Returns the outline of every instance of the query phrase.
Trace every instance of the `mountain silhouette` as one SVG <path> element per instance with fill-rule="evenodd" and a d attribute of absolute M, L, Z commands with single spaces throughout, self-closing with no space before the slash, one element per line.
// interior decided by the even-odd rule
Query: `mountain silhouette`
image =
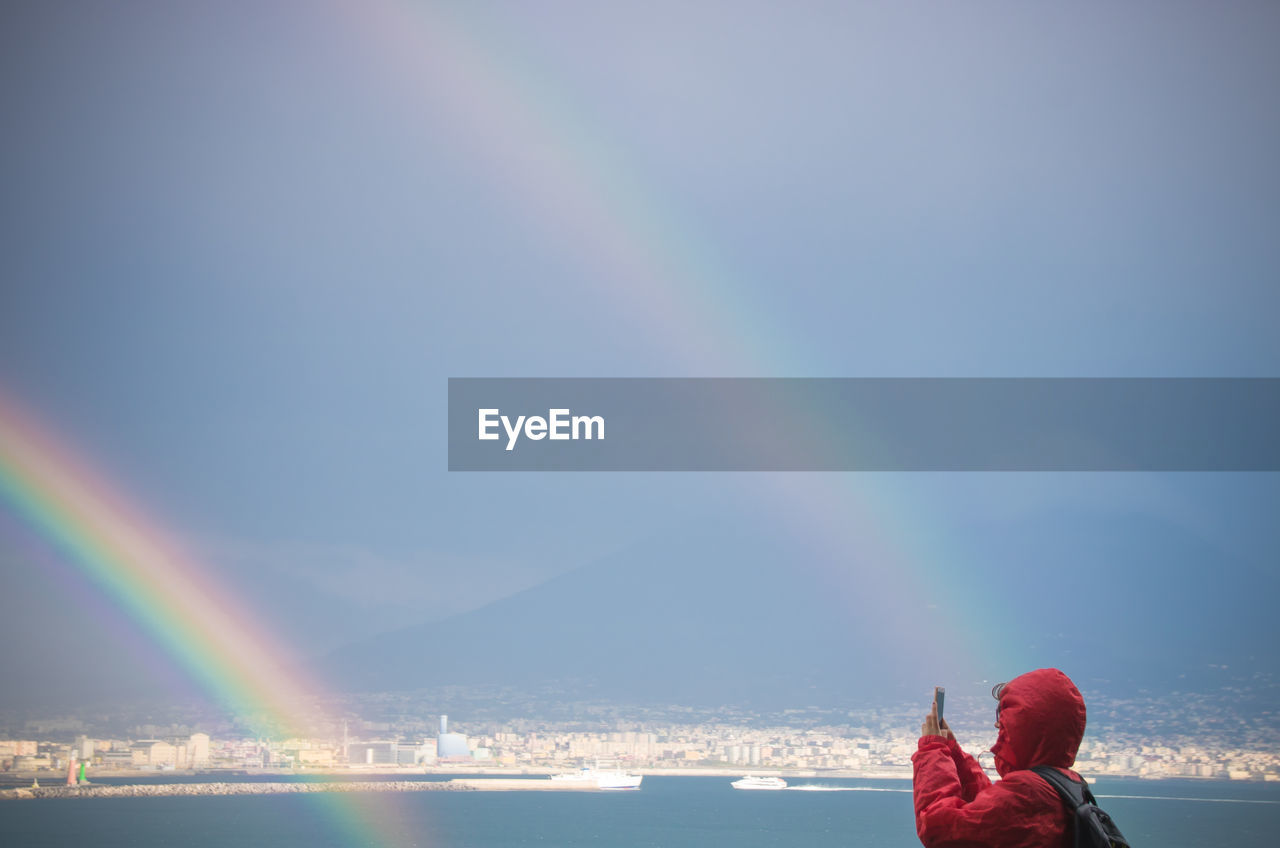
<path fill-rule="evenodd" d="M 961 639 L 935 646 L 940 664 L 924 672 L 887 633 L 911 632 L 912 624 L 888 620 L 903 609 L 898 599 L 877 596 L 885 582 L 868 578 L 865 595 L 836 592 L 828 577 L 839 564 L 801 561 L 809 555 L 779 533 L 746 523 L 699 526 L 641 544 L 469 613 L 369 639 L 331 654 L 326 665 L 332 678 L 350 690 L 393 690 L 455 684 L 562 685 L 632 703 L 744 704 L 763 709 L 844 703 L 927 688 L 930 679 L 954 679 L 964 671 L 990 669 L 995 659 L 959 655 Z M 956 612 L 960 620 L 998 633 L 1000 640 L 1027 646 L 1021 655 L 1036 665 L 1056 665 L 1090 688 L 1124 696 L 1140 688 L 1171 691 L 1224 685 L 1224 665 L 1235 678 L 1274 674 L 1265 646 L 1276 578 L 1186 529 L 1148 516 L 1056 511 L 1011 521 L 953 527 L 946 554 L 953 581 L 990 602 L 990 607 Z M 877 563 L 854 563 L 873 579 Z"/>
<path fill-rule="evenodd" d="M 819 689 L 834 655 L 848 655 L 845 672 L 869 677 L 879 664 L 875 656 L 849 649 L 856 632 L 845 608 L 796 576 L 795 554 L 779 539 L 722 524 L 651 539 L 610 557 L 464 615 L 372 638 L 331 654 L 327 667 L 335 680 L 354 690 L 378 690 L 442 684 L 541 684 L 564 680 L 567 685 L 597 689 L 615 698 L 638 702 L 696 703 L 785 702 L 793 692 Z"/>

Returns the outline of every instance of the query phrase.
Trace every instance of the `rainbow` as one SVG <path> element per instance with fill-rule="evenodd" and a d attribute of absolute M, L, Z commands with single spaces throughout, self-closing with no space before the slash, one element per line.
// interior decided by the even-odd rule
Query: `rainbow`
<path fill-rule="evenodd" d="M 40 426 L 12 400 L 0 392 L 0 501 L 6 502 L 71 564 L 126 612 L 154 640 L 225 709 L 254 735 L 289 737 L 327 723 L 314 709 L 320 687 L 305 675 L 281 644 L 248 617 L 242 604 L 215 583 L 201 566 L 132 505 L 117 487 L 111 487 L 84 461 Z M 407 841 L 393 800 L 379 795 L 338 793 L 303 796 L 330 829 L 351 845 L 396 845 Z"/>
<path fill-rule="evenodd" d="M 107 485 L 88 463 L 51 437 L 12 401 L 0 395 L 0 496 L 100 590 L 105 593 L 231 714 L 240 718 L 256 735 L 294 735 L 303 731 L 319 688 L 305 677 L 284 647 L 244 612 L 245 605 L 216 584 L 194 559 L 128 501 L 118 488 Z"/>
<path fill-rule="evenodd" d="M 437 110 L 436 123 L 448 125 L 458 152 L 473 164 L 478 181 L 500 180 L 509 209 L 580 264 L 591 290 L 560 292 L 559 297 L 610 300 L 615 313 L 644 324 L 661 345 L 653 360 L 671 372 L 620 376 L 824 376 L 800 354 L 804 347 L 744 297 L 733 270 L 676 207 L 639 182 L 613 144 L 534 67 L 519 63 L 514 51 L 501 49 L 478 12 L 436 3 L 418 4 L 394 0 L 363 10 L 349 21 L 355 30 L 364 29 L 382 61 L 396 67 L 417 110 Z M 1016 671 L 1029 661 L 1020 647 L 999 638 L 995 628 L 974 623 L 973 614 L 992 602 L 974 592 L 943 545 L 929 540 L 929 522 L 920 505 L 910 503 L 891 475 L 831 474 L 746 474 L 740 495 L 793 529 L 793 537 L 804 541 L 792 568 L 807 568 L 853 608 L 866 612 L 870 596 L 884 640 L 904 662 L 916 665 L 936 680 L 986 676 L 993 667 Z M 805 432 L 822 419 L 797 410 L 794 431 Z M 817 433 L 813 443 L 839 443 Z"/>

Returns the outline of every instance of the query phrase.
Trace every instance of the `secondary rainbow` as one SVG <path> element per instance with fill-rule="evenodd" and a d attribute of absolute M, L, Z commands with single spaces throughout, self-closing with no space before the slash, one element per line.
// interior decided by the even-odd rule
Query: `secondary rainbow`
<path fill-rule="evenodd" d="M 616 144 L 535 67 L 504 46 L 482 11 L 440 4 L 393 0 L 364 8 L 350 19 L 354 28 L 365 30 L 379 60 L 392 65 L 430 132 L 443 127 L 479 181 L 500 180 L 510 211 L 587 270 L 588 288 L 572 291 L 573 282 L 562 281 L 558 297 L 613 300 L 617 314 L 645 323 L 656 341 L 654 361 L 682 376 L 820 376 L 799 352 L 804 347 L 734 282 L 737 275 L 675 205 L 638 180 Z M 884 640 L 905 663 L 937 665 L 937 673 L 956 673 L 963 659 L 977 659 L 983 667 L 1020 667 L 1028 661 L 992 628 L 976 626 L 971 613 L 988 601 L 957 577 L 947 550 L 931 542 L 923 507 L 909 502 L 891 475 L 877 475 L 873 486 L 848 474 L 748 475 L 739 491 L 792 529 L 800 543 L 794 567 L 811 569 L 852 608 L 866 609 L 869 595 L 882 618 Z M 813 444 L 839 444 L 848 435 L 825 432 L 821 416 L 796 409 L 794 430 L 815 436 L 787 447 L 805 459 Z"/>

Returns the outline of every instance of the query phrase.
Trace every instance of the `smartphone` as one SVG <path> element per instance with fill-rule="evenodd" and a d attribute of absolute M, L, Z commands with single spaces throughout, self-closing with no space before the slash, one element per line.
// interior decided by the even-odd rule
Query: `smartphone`
<path fill-rule="evenodd" d="M 934 698 L 936 705 L 936 712 L 939 720 L 943 719 L 943 714 L 945 694 L 945 688 L 940 686 L 935 688 Z"/>

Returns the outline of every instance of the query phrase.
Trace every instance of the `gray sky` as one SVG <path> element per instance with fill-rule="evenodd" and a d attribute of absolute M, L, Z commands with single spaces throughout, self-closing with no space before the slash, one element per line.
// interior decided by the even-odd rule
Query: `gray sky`
<path fill-rule="evenodd" d="M 445 387 L 449 376 L 1276 376 L 1280 358 L 1278 273 L 1280 10 L 1271 3 L 983 4 L 504 3 L 424 5 L 380 0 L 365 4 L 6 3 L 0 13 L 0 262 L 0 387 L 73 444 L 307 655 L 383 630 L 470 610 L 704 517 L 770 524 L 780 499 L 840 497 L 927 581 L 965 568 L 947 539 L 976 524 L 1085 508 L 1107 515 L 1154 515 L 1240 555 L 1226 580 L 1271 588 L 1276 561 L 1274 475 L 867 476 L 833 481 L 830 475 L 449 475 L 445 470 Z M 29 567 L 37 541 L 9 514 L 0 541 L 6 598 L 62 602 L 52 570 Z M 810 541 L 816 533 L 793 516 L 775 529 Z M 31 623 L 28 615 L 5 624 L 6 639 Z M 90 618 L 110 611 L 68 600 Z M 900 586 L 863 575 L 868 590 Z M 833 547 L 849 529 L 817 536 Z M 1218 621 L 1232 610 L 1194 610 Z"/>

